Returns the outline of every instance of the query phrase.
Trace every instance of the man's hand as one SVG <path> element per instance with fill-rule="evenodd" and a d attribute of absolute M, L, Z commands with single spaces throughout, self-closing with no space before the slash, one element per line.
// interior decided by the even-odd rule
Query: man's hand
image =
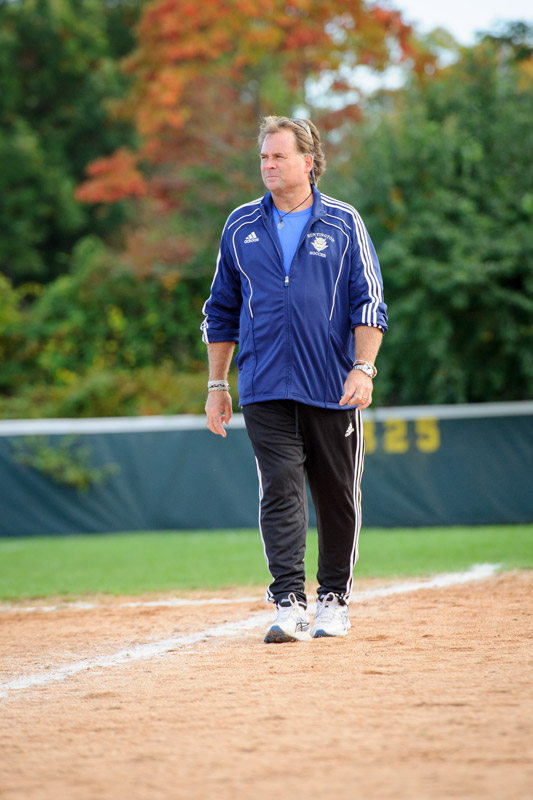
<path fill-rule="evenodd" d="M 210 391 L 208 395 L 205 407 L 207 418 L 207 426 L 209 430 L 218 435 L 226 437 L 227 433 L 222 423 L 228 425 L 232 416 L 232 403 L 230 394 L 226 391 Z"/>
<path fill-rule="evenodd" d="M 339 403 L 342 406 L 357 406 L 362 410 L 368 408 L 372 401 L 373 384 L 371 378 L 366 375 L 360 370 L 352 370 L 349 373 L 344 384 L 344 393 Z"/>

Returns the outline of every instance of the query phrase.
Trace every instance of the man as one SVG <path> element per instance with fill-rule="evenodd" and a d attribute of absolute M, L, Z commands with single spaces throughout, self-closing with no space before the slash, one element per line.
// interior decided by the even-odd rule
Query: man
<path fill-rule="evenodd" d="M 227 379 L 236 341 L 239 345 L 236 362 L 239 372 L 239 400 L 256 459 L 259 480 L 260 526 L 267 563 L 273 579 L 266 598 L 277 605 L 277 618 L 265 633 L 265 643 L 311 639 L 305 587 L 304 559 L 308 521 L 306 475 L 316 511 L 319 544 L 317 608 L 311 633 L 313 637 L 346 635 L 350 627 L 348 611 L 361 522 L 360 486 L 364 453 L 361 410 L 370 406 L 377 353 L 387 324 L 380 269 L 375 251 L 359 215 L 350 205 L 321 194 L 316 187 L 326 165 L 318 130 L 310 120 L 268 117 L 263 120 L 259 134 L 262 179 L 268 191 L 265 196 L 233 210 L 225 226 L 210 297 L 205 303 L 203 328 L 209 361 L 207 427 L 224 438 L 233 412 Z"/>

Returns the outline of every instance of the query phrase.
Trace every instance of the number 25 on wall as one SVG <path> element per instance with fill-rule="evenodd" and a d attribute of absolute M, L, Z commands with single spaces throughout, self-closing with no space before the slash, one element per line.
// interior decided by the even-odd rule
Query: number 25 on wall
<path fill-rule="evenodd" d="M 382 432 L 381 438 L 383 449 L 386 453 L 399 454 L 408 452 L 411 444 L 409 433 L 409 422 L 401 419 L 389 419 L 381 422 Z M 440 446 L 440 432 L 437 418 L 421 418 L 414 421 L 414 442 L 416 449 L 427 454 L 437 451 Z M 370 421 L 364 423 L 365 444 L 367 453 L 371 454 L 378 449 L 378 423 Z"/>

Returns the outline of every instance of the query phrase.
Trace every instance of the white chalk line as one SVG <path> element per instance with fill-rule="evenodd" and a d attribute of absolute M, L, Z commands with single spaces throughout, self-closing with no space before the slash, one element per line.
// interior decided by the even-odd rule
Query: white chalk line
<path fill-rule="evenodd" d="M 99 668 L 109 668 L 136 661 L 147 660 L 160 656 L 172 651 L 216 638 L 230 638 L 268 624 L 272 619 L 272 610 L 267 613 L 255 614 L 247 618 L 213 627 L 194 633 L 167 638 L 156 642 L 142 644 L 121 650 L 113 654 L 92 659 L 88 659 L 41 673 L 21 676 L 0 685 L 0 698 L 7 697 L 10 692 L 32 688 L 63 680 L 78 673 Z M 494 564 L 473 565 L 468 571 L 453 573 L 443 573 L 432 578 L 397 583 L 390 586 L 360 591 L 352 595 L 352 601 L 362 602 L 378 598 L 414 592 L 426 589 L 438 589 L 489 578 L 499 570 L 502 565 Z M 312 603 L 310 611 L 314 610 Z"/>
<path fill-rule="evenodd" d="M 156 608 L 211 605 L 218 605 L 240 603 L 254 603 L 258 601 L 258 597 L 237 597 L 235 598 L 217 598 L 199 599 L 173 598 L 150 601 L 135 601 L 116 603 L 100 603 L 80 601 L 76 602 L 67 602 L 55 605 L 45 606 L 21 606 L 14 604 L 7 604 L 0 606 L 0 613 L 26 612 L 28 613 L 37 612 L 50 613 L 58 611 L 130 608 Z"/>

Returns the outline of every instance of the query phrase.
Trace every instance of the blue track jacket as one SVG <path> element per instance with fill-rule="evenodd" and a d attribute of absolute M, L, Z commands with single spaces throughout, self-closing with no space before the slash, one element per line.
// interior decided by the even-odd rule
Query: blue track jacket
<path fill-rule="evenodd" d="M 313 204 L 311 218 L 304 230 L 287 277 L 273 215 L 271 193 L 232 211 L 224 228 L 210 296 L 204 305 L 203 338 L 206 343 L 233 341 L 240 345 L 235 361 L 239 371 L 239 405 L 276 399 L 291 399 L 313 406 L 338 409 L 345 379 L 352 366 L 355 355 L 353 328 L 365 324 L 387 331 L 387 320 L 379 263 L 372 243 L 360 216 L 352 206 L 322 194 L 313 186 Z"/>

